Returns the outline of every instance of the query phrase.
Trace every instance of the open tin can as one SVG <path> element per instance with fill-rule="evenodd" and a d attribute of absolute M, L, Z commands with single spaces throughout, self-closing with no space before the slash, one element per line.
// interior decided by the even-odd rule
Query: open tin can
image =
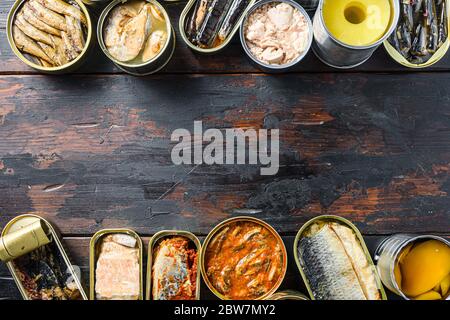
<path fill-rule="evenodd" d="M 309 300 L 306 296 L 299 292 L 292 290 L 286 290 L 284 291 L 280 291 L 275 293 L 266 299 L 267 300 Z"/>
<path fill-rule="evenodd" d="M 210 290 L 219 298 L 223 300 L 230 300 L 234 299 L 247 300 L 265 300 L 277 291 L 284 279 L 287 268 L 287 252 L 283 240 L 274 228 L 267 223 L 254 217 L 242 216 L 238 216 L 225 220 L 212 229 L 205 239 L 201 251 L 200 266 L 203 279 Z M 271 253 L 276 258 L 269 260 L 268 269 L 268 278 L 272 285 L 270 288 L 264 290 L 258 295 L 254 297 L 247 296 L 235 298 L 220 292 L 210 279 L 209 270 L 207 265 L 208 261 L 209 250 L 216 251 L 214 260 L 218 262 L 218 257 L 223 254 L 224 256 L 224 261 L 231 261 L 226 255 L 222 249 L 218 250 L 217 244 L 226 242 L 227 237 L 232 237 L 228 239 L 238 240 L 241 239 L 239 243 L 235 244 L 235 249 L 231 249 L 230 243 L 226 245 L 236 255 L 242 249 L 246 250 L 243 257 L 239 260 L 235 266 L 228 265 L 223 268 L 231 272 L 236 272 L 238 281 L 243 284 L 248 278 L 247 271 L 252 273 L 250 282 L 246 284 L 253 288 L 252 280 L 259 279 L 259 275 L 263 273 L 266 269 L 244 271 L 250 263 L 250 256 L 257 261 L 259 253 L 267 258 Z M 263 253 L 254 249 L 249 251 L 253 247 L 245 248 L 245 244 L 255 240 L 254 236 L 260 233 L 265 242 L 260 245 L 269 250 Z M 254 225 L 249 231 L 242 235 L 240 231 L 243 224 Z M 276 268 L 279 277 L 270 279 L 273 268 Z M 223 283 L 231 288 L 231 280 L 227 280 L 227 276 L 223 276 Z M 275 243 L 274 247 L 267 247 L 269 236 Z M 222 281 L 220 281 L 222 289 L 223 287 Z M 259 230 L 257 233 L 252 230 Z M 238 239 L 238 235 L 243 236 Z M 261 241 L 258 237 L 256 241 Z M 264 235 L 261 234 L 264 229 Z"/>
<path fill-rule="evenodd" d="M 312 301 L 317 299 L 313 291 L 311 281 L 307 276 L 305 269 L 305 262 L 300 255 L 299 252 L 300 241 L 304 238 L 312 226 L 316 224 L 337 223 L 351 229 L 356 237 L 359 245 L 360 246 L 369 266 L 372 270 L 373 276 L 375 280 L 376 289 L 378 290 L 379 298 L 382 300 L 387 300 L 386 294 L 371 257 L 360 231 L 348 220 L 338 216 L 328 215 L 322 215 L 314 218 L 305 223 L 298 232 L 294 241 L 294 257 L 299 271 Z"/>
<path fill-rule="evenodd" d="M 383 284 L 392 292 L 407 300 L 412 300 L 402 292 L 396 280 L 394 269 L 402 252 L 407 246 L 417 242 L 428 240 L 436 240 L 445 244 L 450 247 L 450 242 L 441 237 L 432 235 L 422 235 L 396 234 L 383 240 L 375 251 L 374 260 Z M 445 298 L 450 301 L 450 295 Z"/>
<path fill-rule="evenodd" d="M 163 6 L 158 2 L 154 0 L 142 0 L 142 2 L 146 2 L 156 7 L 159 12 L 163 15 L 166 26 L 167 39 L 162 47 L 156 55 L 147 61 L 132 62 L 136 59 L 129 61 L 120 61 L 111 54 L 106 46 L 104 34 L 106 26 L 108 22 L 110 13 L 115 7 L 127 3 L 140 2 L 136 0 L 114 0 L 103 10 L 99 18 L 97 29 L 97 36 L 100 47 L 106 56 L 121 70 L 129 74 L 137 76 L 143 76 L 152 74 L 160 71 L 168 64 L 173 55 L 175 48 L 175 33 L 167 13 Z M 147 42 L 150 36 L 150 35 L 143 41 Z M 141 52 L 138 57 L 142 54 Z"/>
<path fill-rule="evenodd" d="M 188 24 L 194 19 L 195 11 L 197 8 L 197 4 L 204 0 L 189 0 L 187 4 L 181 14 L 179 21 L 179 26 L 180 34 L 184 42 L 193 50 L 200 53 L 207 54 L 211 54 L 216 53 L 220 51 L 226 47 L 230 42 L 238 30 L 245 15 L 247 11 L 257 0 L 249 0 L 247 5 L 245 9 L 240 13 L 239 17 L 235 21 L 234 25 L 227 28 L 231 28 L 229 29 L 228 34 L 225 39 L 221 40 L 218 44 L 211 47 L 204 48 L 196 45 L 190 41 L 186 32 Z M 223 18 L 225 22 L 227 18 L 226 11 L 218 17 L 216 16 L 215 18 L 219 19 Z M 237 4 L 239 0 L 234 0 L 231 5 Z M 219 21 L 218 30 L 221 26 L 220 19 Z M 222 1 L 225 3 L 225 0 L 221 0 L 217 2 L 219 3 Z M 206 8 L 206 10 L 212 10 L 207 8 Z"/>
<path fill-rule="evenodd" d="M 45 219 L 36 215 L 26 214 L 12 219 L 3 229 L 0 240 L 0 257 L 6 264 L 24 300 L 48 300 L 52 299 L 69 300 L 88 300 L 78 275 L 68 257 L 55 228 Z"/>
<path fill-rule="evenodd" d="M 320 60 L 327 65 L 339 69 L 347 69 L 356 67 L 364 63 L 371 57 L 373 53 L 389 36 L 396 28 L 399 17 L 400 9 L 398 0 L 389 0 L 391 5 L 391 13 L 389 26 L 384 35 L 378 41 L 366 46 L 354 46 L 346 44 L 334 37 L 330 32 L 327 27 L 323 17 L 323 10 L 324 2 L 329 0 L 320 0 L 320 1 L 313 20 L 314 36 L 315 40 L 312 45 L 313 51 L 318 58 Z"/>
<path fill-rule="evenodd" d="M 196 272 L 195 295 L 195 300 L 200 300 L 200 289 L 201 281 L 200 270 L 198 270 L 199 260 L 200 262 L 201 245 L 199 239 L 195 235 L 188 231 L 170 230 L 165 230 L 157 233 L 152 237 L 149 243 L 148 250 L 147 275 L 146 288 L 146 300 L 154 300 L 152 292 L 154 291 L 152 287 L 154 283 L 153 278 L 153 274 L 154 256 L 158 247 L 164 239 L 177 238 L 179 237 L 187 239 L 190 243 L 191 249 L 195 247 L 196 255 L 195 260 L 190 266 L 188 261 L 185 262 L 187 266 L 186 270 L 175 270 L 175 273 L 187 272 L 182 277 L 187 277 L 189 273 L 188 267 L 194 267 Z M 178 278 L 173 274 L 169 274 L 170 278 Z M 180 256 L 182 261 L 184 256 Z M 185 259 L 189 261 L 189 258 Z"/>
<path fill-rule="evenodd" d="M 86 19 L 85 34 L 85 42 L 83 50 L 78 55 L 75 59 L 63 65 L 59 66 L 47 67 L 33 62 L 31 58 L 26 57 L 30 55 L 21 52 L 16 45 L 13 35 L 13 27 L 16 16 L 19 11 L 28 0 L 17 0 L 14 4 L 9 13 L 7 19 L 7 36 L 10 47 L 16 56 L 23 62 L 29 66 L 43 73 L 50 74 L 62 74 L 71 72 L 79 68 L 86 60 L 92 48 L 92 44 L 94 36 L 93 29 L 93 24 L 91 20 L 90 15 L 84 3 L 80 0 L 71 0 L 77 5 L 84 15 Z"/>
<path fill-rule="evenodd" d="M 121 234 L 129 236 L 135 239 L 136 241 L 137 250 L 139 255 L 138 261 L 139 265 L 139 290 L 138 299 L 142 301 L 144 297 L 144 293 L 143 262 L 143 254 L 144 250 L 142 241 L 138 234 L 132 230 L 128 229 L 104 229 L 95 233 L 90 242 L 90 300 L 96 300 L 96 273 L 97 263 L 100 252 L 100 246 L 105 237 L 109 235 L 121 235 Z"/>

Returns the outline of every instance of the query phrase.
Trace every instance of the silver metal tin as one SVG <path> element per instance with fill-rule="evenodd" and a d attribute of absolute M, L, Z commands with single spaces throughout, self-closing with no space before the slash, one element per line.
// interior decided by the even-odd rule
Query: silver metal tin
<path fill-rule="evenodd" d="M 407 234 L 397 234 L 387 238 L 382 241 L 376 250 L 374 256 L 374 260 L 380 277 L 384 285 L 392 292 L 407 300 L 412 300 L 402 292 L 395 279 L 394 269 L 397 262 L 397 259 L 402 250 L 409 244 L 417 241 L 430 240 L 430 239 L 437 240 L 444 243 L 450 247 L 450 242 L 445 239 L 438 236 L 430 235 L 422 235 L 418 236 Z M 450 295 L 445 299 L 450 301 Z"/>
<path fill-rule="evenodd" d="M 265 72 L 272 73 L 278 73 L 288 71 L 290 70 L 304 58 L 309 51 L 313 40 L 313 26 L 310 18 L 308 14 L 303 7 L 296 2 L 292 0 L 263 0 L 259 1 L 252 5 L 245 15 L 240 27 L 240 38 L 242 46 L 247 55 L 250 59 L 253 64 Z M 270 65 L 256 59 L 250 50 L 245 39 L 244 30 L 248 19 L 251 14 L 258 8 L 264 5 L 271 3 L 284 3 L 288 4 L 297 9 L 305 16 L 308 26 L 309 31 L 308 35 L 309 37 L 307 46 L 305 50 L 298 58 L 291 62 L 287 64 L 281 65 Z"/>
<path fill-rule="evenodd" d="M 399 17 L 399 0 L 390 0 L 392 9 L 390 27 L 383 37 L 376 42 L 368 46 L 354 46 L 348 45 L 336 39 L 328 30 L 323 19 L 322 9 L 325 0 L 321 0 L 315 14 L 313 23 L 314 33 L 314 41 L 312 47 L 315 54 L 321 61 L 329 66 L 340 69 L 347 69 L 356 67 L 364 63 L 371 57 L 373 53 L 390 35 L 396 28 Z"/>
<path fill-rule="evenodd" d="M 100 47 L 106 56 L 121 70 L 129 74 L 137 76 L 143 76 L 152 74 L 158 72 L 166 66 L 172 57 L 175 49 L 175 33 L 167 13 L 163 6 L 158 2 L 154 0 L 145 0 L 146 2 L 156 5 L 165 18 L 168 37 L 166 43 L 156 57 L 146 62 L 139 64 L 135 64 L 119 61 L 111 56 L 104 42 L 103 33 L 104 26 L 110 12 L 115 6 L 128 2 L 130 0 L 114 0 L 103 10 L 99 18 L 97 28 L 97 36 Z"/>

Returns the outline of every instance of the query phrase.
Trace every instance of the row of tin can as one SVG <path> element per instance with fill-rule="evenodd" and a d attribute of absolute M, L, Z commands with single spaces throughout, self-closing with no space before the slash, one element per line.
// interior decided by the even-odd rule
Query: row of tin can
<path fill-rule="evenodd" d="M 126 234 L 136 239 L 139 254 L 140 282 L 140 292 L 139 299 L 151 300 L 152 274 L 152 259 L 155 246 L 162 238 L 170 236 L 180 236 L 189 239 L 195 246 L 199 253 L 197 257 L 201 272 L 197 272 L 196 291 L 195 299 L 200 300 L 200 273 L 209 289 L 220 299 L 227 299 L 211 282 L 205 269 L 205 254 L 212 240 L 226 227 L 237 222 L 250 222 L 267 229 L 282 245 L 283 264 L 281 277 L 269 291 L 257 298 L 257 300 L 307 300 L 307 297 L 295 291 L 289 291 L 277 292 L 284 279 L 287 267 L 287 252 L 281 237 L 270 225 L 263 221 L 254 217 L 239 216 L 224 221 L 212 229 L 202 244 L 196 236 L 188 231 L 171 230 L 158 232 L 151 238 L 148 247 L 146 290 L 144 295 L 144 244 L 137 233 L 128 229 L 107 229 L 99 231 L 90 239 L 90 299 L 95 301 L 95 271 L 99 244 L 101 239 L 108 234 Z M 69 279 L 73 282 L 71 287 L 78 291 L 77 298 L 87 300 L 88 296 L 81 285 L 80 275 L 72 264 L 61 242 L 59 234 L 49 221 L 36 215 L 29 214 L 19 216 L 11 220 L 2 231 L 0 241 L 0 259 L 5 261 L 24 299 L 32 299 L 24 284 L 24 277 L 18 270 L 15 260 L 52 242 L 57 251 L 56 255 L 60 257 Z M 386 294 L 381 282 L 394 293 L 408 299 L 401 291 L 395 280 L 394 269 L 397 257 L 403 248 L 414 241 L 432 239 L 438 240 L 450 246 L 448 241 L 440 237 L 429 235 L 416 236 L 400 234 L 392 236 L 384 240 L 378 247 L 375 253 L 375 258 L 377 273 L 376 281 L 380 294 L 380 299 L 386 300 Z M 300 241 L 309 228 L 316 223 L 337 222 L 351 229 L 355 234 L 370 265 L 375 267 L 370 254 L 358 229 L 349 221 L 341 217 L 333 216 L 318 216 L 305 223 L 298 232 L 294 242 L 294 255 L 297 266 L 312 301 L 317 298 L 312 290 L 310 280 L 305 271 L 304 261 L 299 257 L 297 249 Z"/>

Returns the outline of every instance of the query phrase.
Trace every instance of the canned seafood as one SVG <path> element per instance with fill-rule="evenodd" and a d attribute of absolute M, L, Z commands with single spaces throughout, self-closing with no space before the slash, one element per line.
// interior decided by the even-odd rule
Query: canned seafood
<path fill-rule="evenodd" d="M 64 1 L 60 3 L 56 3 L 45 1 L 35 1 L 32 6 L 28 5 L 29 0 L 17 0 L 9 12 L 7 20 L 7 36 L 10 47 L 16 56 L 23 62 L 29 66 L 43 73 L 50 74 L 62 74 L 74 71 L 84 63 L 92 48 L 93 36 L 93 25 L 89 13 L 84 4 L 81 0 L 73 0 L 73 2 L 78 8 L 71 4 L 67 4 L 75 10 L 75 14 L 65 16 L 66 21 L 58 14 L 54 13 L 66 9 L 59 7 Z M 65 32 L 60 32 L 63 27 L 70 23 L 74 32 L 79 32 L 82 38 L 77 41 L 73 41 L 69 38 L 69 31 Z M 35 16 L 40 15 L 46 17 L 51 16 L 43 22 Z M 74 15 L 83 19 L 83 23 L 76 19 L 72 19 Z M 41 4 L 42 3 L 46 4 L 56 11 L 51 10 Z M 15 21 L 20 14 L 19 24 L 20 28 Z M 64 20 L 60 21 L 52 20 L 52 17 Z M 70 51 L 65 44 L 70 42 Z M 20 40 L 20 44 L 16 44 L 16 40 Z M 74 43 L 78 44 L 76 47 Z"/>
<path fill-rule="evenodd" d="M 263 221 L 253 217 L 239 216 L 224 221 L 213 228 L 204 241 L 201 252 L 200 263 L 203 279 L 210 290 L 219 298 L 223 300 L 263 300 L 272 295 L 280 286 L 285 276 L 287 267 L 287 253 L 282 238 L 270 225 Z"/>
<path fill-rule="evenodd" d="M 90 300 L 143 300 L 144 295 L 143 286 L 143 244 L 141 239 L 137 233 L 129 229 L 104 229 L 95 233 L 90 242 Z"/>
<path fill-rule="evenodd" d="M 450 242 L 443 238 L 432 235 L 420 235 L 420 236 L 405 234 L 397 234 L 384 239 L 375 251 L 374 260 L 383 284 L 391 291 L 407 300 L 411 299 L 402 291 L 396 278 L 395 270 L 396 266 L 399 262 L 399 258 L 405 249 L 409 251 L 412 245 L 429 240 L 436 240 L 450 247 Z M 450 299 L 450 297 L 446 297 L 446 301 Z"/>
<path fill-rule="evenodd" d="M 172 57 L 175 49 L 175 34 L 169 17 L 163 6 L 158 2 L 154 0 L 114 0 L 103 10 L 99 18 L 97 29 L 97 37 L 101 48 L 105 55 L 121 70 L 131 75 L 140 76 L 150 75 L 159 71 L 167 65 Z M 126 31 L 138 30 L 131 35 L 124 37 Z M 124 12 L 134 18 L 130 19 L 124 16 Z M 123 20 L 126 20 L 125 27 L 122 27 Z M 114 10 L 120 6 L 124 10 Z M 134 42 L 132 37 L 136 37 Z M 130 27 L 126 27 L 128 23 Z"/>
<path fill-rule="evenodd" d="M 283 291 L 280 291 L 275 293 L 266 299 L 269 300 L 309 300 L 306 296 L 299 292 L 292 290 L 287 290 Z"/>
<path fill-rule="evenodd" d="M 384 42 L 395 29 L 399 18 L 399 4 L 398 0 L 389 0 L 391 6 L 390 19 L 388 28 L 381 38 L 371 44 L 362 46 L 356 46 L 347 44 L 336 38 L 329 30 L 324 20 L 323 7 L 326 0 L 320 0 L 320 2 L 315 15 L 313 23 L 315 41 L 313 43 L 312 48 L 316 56 L 324 63 L 334 68 L 345 69 L 352 68 L 360 65 L 367 61 L 372 55 L 375 50 Z M 352 3 L 349 0 L 349 5 Z"/>
<path fill-rule="evenodd" d="M 201 245 L 199 239 L 193 234 L 187 231 L 171 230 L 157 232 L 151 239 L 148 248 L 147 278 L 146 293 L 146 300 L 200 300 L 200 272 L 197 268 L 199 264 Z M 195 284 L 192 283 L 192 275 L 195 274 Z M 174 283 L 167 281 L 168 278 L 174 279 Z"/>
<path fill-rule="evenodd" d="M 81 284 L 79 277 L 69 259 L 60 240 L 56 229 L 45 219 L 36 215 L 26 214 L 12 219 L 4 228 L 1 234 L 0 257 L 4 260 L 24 300 L 48 300 L 52 299 L 87 300 L 87 296 Z"/>
<path fill-rule="evenodd" d="M 294 243 L 294 255 L 297 266 L 312 300 L 386 300 L 386 295 L 361 233 L 351 222 L 341 217 L 329 215 L 324 215 L 311 219 L 303 225 L 297 234 Z"/>
<path fill-rule="evenodd" d="M 198 28 L 206 32 L 210 32 L 208 42 L 214 42 L 214 45 L 208 46 L 199 46 L 193 43 L 188 37 L 187 30 L 194 22 L 199 20 L 196 16 L 200 8 L 203 4 L 208 5 L 205 0 L 189 0 L 181 14 L 179 21 L 179 26 L 180 34 L 184 42 L 194 51 L 205 54 L 211 54 L 219 52 L 228 45 L 238 30 L 241 23 L 247 11 L 257 0 L 227 0 L 212 2 L 210 3 L 215 6 L 226 6 L 216 10 L 225 10 L 222 12 L 216 12 L 214 7 L 206 8 L 205 12 L 211 14 L 206 14 L 202 21 L 206 24 L 210 23 L 213 27 Z M 221 29 L 226 36 L 220 38 Z M 241 5 L 245 5 L 243 9 Z"/>

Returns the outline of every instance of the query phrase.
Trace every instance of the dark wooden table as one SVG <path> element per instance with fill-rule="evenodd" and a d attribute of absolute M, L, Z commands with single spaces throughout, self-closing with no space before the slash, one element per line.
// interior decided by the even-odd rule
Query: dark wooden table
<path fill-rule="evenodd" d="M 264 74 L 250 65 L 237 39 L 221 54 L 210 56 L 198 55 L 189 50 L 178 35 L 178 19 L 184 3 L 166 5 L 177 33 L 177 49 L 169 65 L 160 74 L 139 78 L 122 74 L 97 48 L 86 64 L 73 75 L 47 76 L 38 74 L 15 57 L 8 46 L 5 28 L 6 16 L 13 1 L 0 1 L 0 228 L 18 214 L 35 213 L 50 219 L 61 230 L 74 263 L 82 267 L 84 282 L 88 279 L 88 238 L 100 228 L 129 227 L 147 237 L 162 229 L 185 229 L 204 237 L 219 221 L 232 216 L 234 208 L 259 208 L 264 212 L 256 215 L 274 226 L 283 236 L 290 253 L 294 235 L 305 221 L 320 214 L 335 214 L 348 218 L 361 229 L 372 252 L 378 241 L 387 235 L 400 232 L 450 235 L 450 54 L 433 67 L 417 72 L 399 67 L 380 48 L 369 62 L 358 68 L 346 72 L 330 69 L 322 64 L 310 53 L 294 72 L 277 76 Z M 280 156 L 281 167 L 277 176 L 260 176 L 258 166 L 242 165 L 206 166 L 174 166 L 170 157 L 172 131 L 177 128 L 193 129 L 193 120 L 202 120 L 206 128 L 279 128 L 281 137 Z M 21 298 L 3 263 L 0 267 L 0 298 Z M 291 255 L 288 273 L 283 287 L 305 291 Z M 203 287 L 202 296 L 211 299 L 211 294 Z"/>

